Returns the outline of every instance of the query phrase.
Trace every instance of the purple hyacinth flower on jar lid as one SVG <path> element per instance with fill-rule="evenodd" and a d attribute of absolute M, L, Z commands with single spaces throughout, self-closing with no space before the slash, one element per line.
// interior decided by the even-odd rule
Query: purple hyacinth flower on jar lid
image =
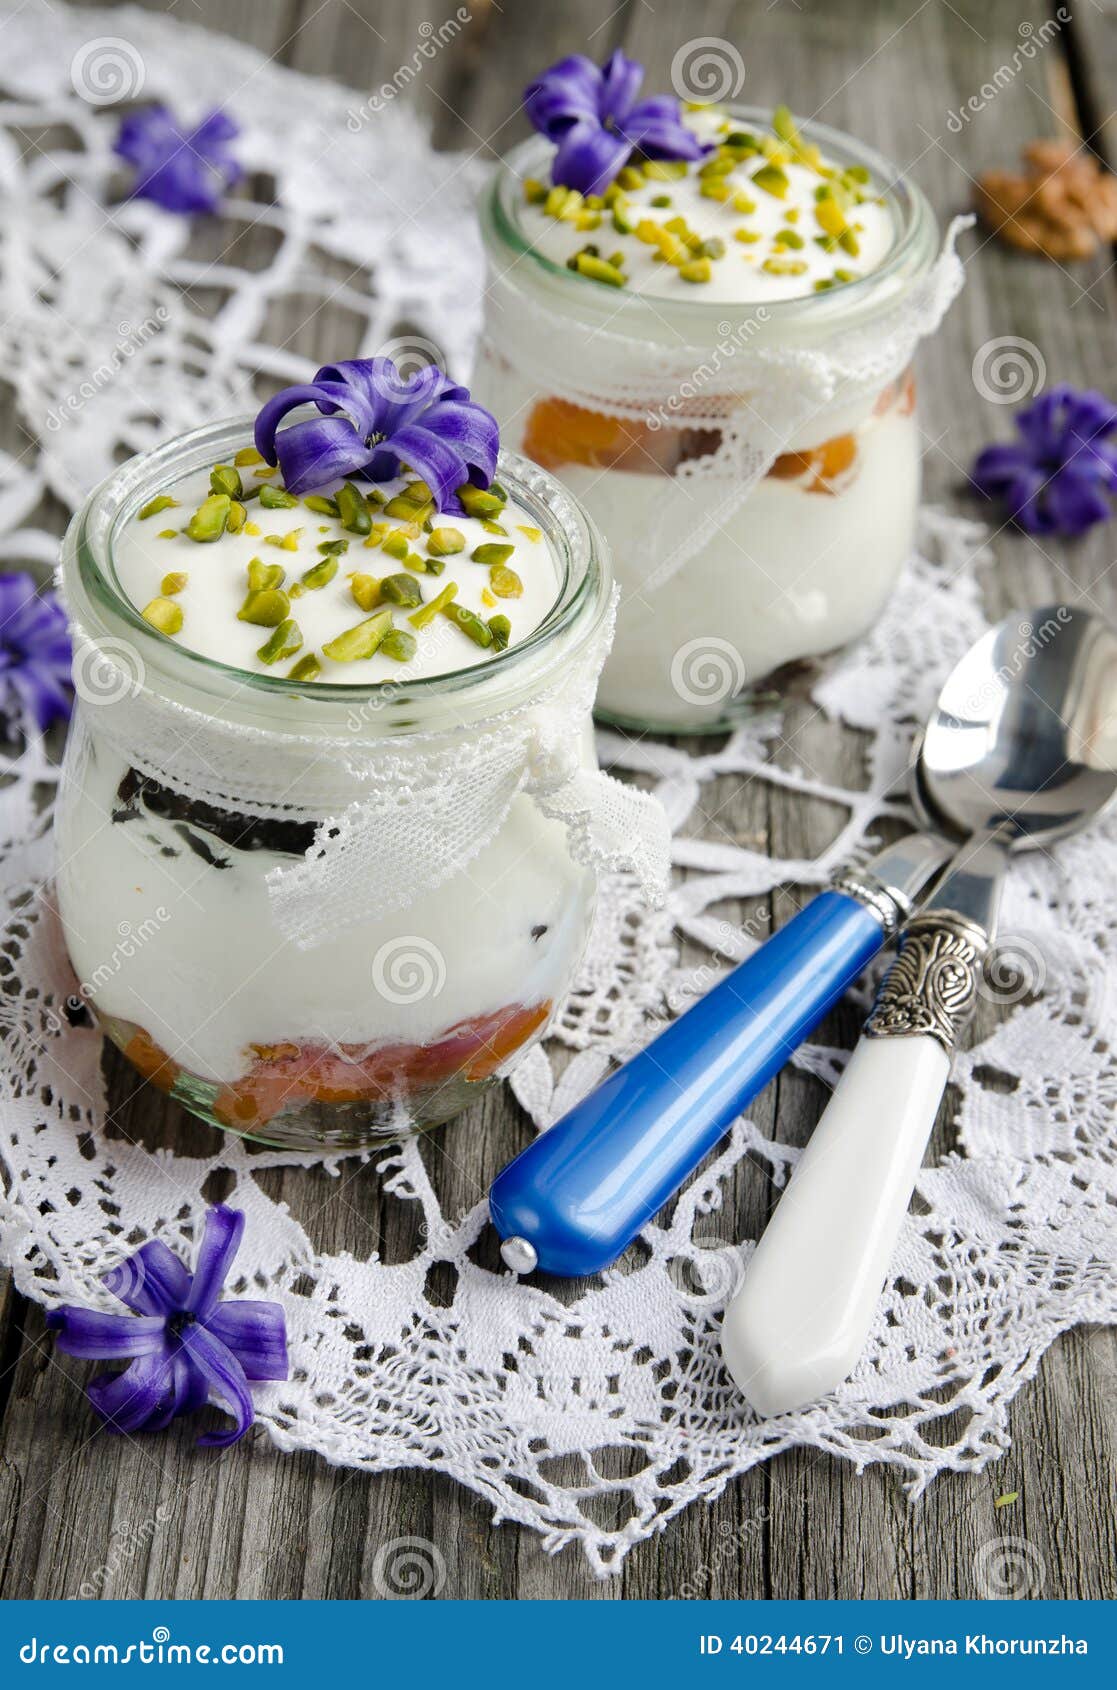
<path fill-rule="evenodd" d="M 971 471 L 972 484 L 980 494 L 1002 505 L 1009 516 L 1025 533 L 1077 537 L 1112 515 L 1111 498 L 1117 494 L 1117 408 L 1102 393 L 1059 384 L 1041 395 L 1035 402 L 1017 412 L 1014 421 L 1019 439 L 1011 443 L 990 445 L 980 452 Z"/>
<path fill-rule="evenodd" d="M 245 1215 L 222 1204 L 208 1210 L 193 1275 L 161 1240 L 152 1240 L 101 1277 L 101 1283 L 133 1313 L 129 1316 L 64 1305 L 49 1311 L 46 1322 L 62 1352 L 79 1358 L 124 1363 L 124 1372 L 93 1378 L 86 1393 L 111 1432 L 160 1431 L 176 1417 L 199 1409 L 213 1396 L 233 1417 L 233 1427 L 200 1436 L 199 1445 L 225 1447 L 241 1439 L 255 1420 L 249 1381 L 286 1380 L 289 1371 L 283 1310 L 278 1303 L 252 1300 L 220 1301 L 221 1291 L 244 1232 Z"/>
<path fill-rule="evenodd" d="M 288 387 L 263 405 L 255 424 L 255 446 L 269 464 L 280 464 L 286 489 L 299 497 L 347 476 L 359 475 L 375 482 L 395 479 L 405 465 L 426 483 L 438 511 L 464 514 L 456 491 L 467 484 L 488 489 L 495 471 L 499 449 L 499 430 L 494 416 L 470 398 L 469 391 L 432 364 L 405 376 L 388 357 L 342 361 L 319 368 L 312 382 Z M 310 402 L 321 414 L 278 428 L 289 411 Z"/>
<path fill-rule="evenodd" d="M 579 53 L 557 62 L 531 83 L 524 93 L 524 108 L 532 125 L 557 145 L 551 175 L 555 184 L 573 188 L 585 195 L 601 193 L 612 182 L 634 150 L 651 159 L 698 161 L 710 150 L 684 122 L 678 101 L 669 95 L 637 99 L 645 68 L 617 49 L 601 67 Z"/>

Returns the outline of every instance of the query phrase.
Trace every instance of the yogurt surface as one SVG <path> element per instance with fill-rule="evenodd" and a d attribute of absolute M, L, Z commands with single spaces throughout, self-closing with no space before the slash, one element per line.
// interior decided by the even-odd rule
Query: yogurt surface
<path fill-rule="evenodd" d="M 414 515 L 387 513 L 416 483 L 402 479 L 376 487 L 358 483 L 367 505 L 368 534 L 347 529 L 342 516 L 314 505 L 334 504 L 342 482 L 326 484 L 308 499 L 286 494 L 279 474 L 261 461 L 220 466 L 183 477 L 127 519 L 113 536 L 116 577 L 125 596 L 149 621 L 177 643 L 212 659 L 254 673 L 355 686 L 441 674 L 483 664 L 539 627 L 559 594 L 559 563 L 530 514 L 510 499 L 488 517 L 439 513 L 417 503 Z M 242 484 L 243 525 L 207 541 L 190 538 L 191 522 L 214 494 L 211 472 L 234 469 Z M 388 634 L 369 656 L 331 655 L 363 644 L 358 636 L 346 646 L 344 635 L 376 618 L 374 634 Z M 253 582 L 275 581 L 264 590 L 283 597 L 249 604 Z M 446 598 L 448 609 L 424 611 Z M 493 635 L 493 618 L 508 619 Z M 463 630 L 457 610 L 472 618 Z"/>
<path fill-rule="evenodd" d="M 789 115 L 775 119 L 780 130 L 747 129 L 714 107 L 688 114 L 690 126 L 716 149 L 702 162 L 655 162 L 627 167 L 602 196 L 588 198 L 541 183 L 526 182 L 521 222 L 526 237 L 540 253 L 597 281 L 647 294 L 739 303 L 772 301 L 812 294 L 858 279 L 881 265 L 895 242 L 894 222 L 882 190 L 862 169 L 843 167 L 803 140 Z M 600 271 L 602 261 L 615 276 Z"/>

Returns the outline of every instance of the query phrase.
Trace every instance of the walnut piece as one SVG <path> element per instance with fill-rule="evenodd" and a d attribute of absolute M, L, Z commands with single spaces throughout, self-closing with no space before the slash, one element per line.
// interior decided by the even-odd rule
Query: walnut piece
<path fill-rule="evenodd" d="M 1103 169 L 1088 151 L 1068 141 L 1043 139 L 1032 142 L 1023 150 L 1023 171 L 991 170 L 980 176 L 975 191 L 975 207 L 983 222 L 1011 246 L 1062 262 L 1091 258 L 1102 243 L 1117 241 L 1117 178 Z"/>

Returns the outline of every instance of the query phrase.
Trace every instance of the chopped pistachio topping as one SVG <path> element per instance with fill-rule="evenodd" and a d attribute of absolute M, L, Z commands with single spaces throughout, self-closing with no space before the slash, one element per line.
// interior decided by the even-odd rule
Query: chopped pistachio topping
<path fill-rule="evenodd" d="M 464 548 L 466 543 L 464 534 L 456 527 L 434 527 L 427 537 L 426 545 L 429 555 L 436 557 L 445 557 L 461 552 Z"/>
<path fill-rule="evenodd" d="M 179 571 L 167 573 L 163 578 L 161 584 L 161 593 L 165 596 L 172 596 L 183 590 L 188 582 L 188 573 Z"/>
<path fill-rule="evenodd" d="M 355 574 L 350 577 L 351 594 L 360 609 L 369 612 L 378 606 L 381 600 L 380 581 L 370 574 Z"/>
<path fill-rule="evenodd" d="M 323 645 L 323 653 L 333 661 L 346 663 L 371 658 L 376 652 L 392 626 L 392 612 L 385 609 L 350 628 Z"/>
<path fill-rule="evenodd" d="M 533 543 L 539 542 L 542 538 L 542 530 L 535 526 L 531 525 L 517 525 L 518 531 L 526 536 L 526 538 Z"/>
<path fill-rule="evenodd" d="M 256 591 L 277 588 L 283 585 L 285 574 L 283 567 L 276 563 L 266 563 L 255 557 L 249 563 L 246 570 L 249 589 Z"/>
<path fill-rule="evenodd" d="M 317 546 L 318 552 L 324 556 L 343 556 L 348 550 L 350 541 L 343 539 L 321 542 Z"/>
<path fill-rule="evenodd" d="M 295 508 L 300 501 L 283 487 L 274 487 L 269 485 L 261 488 L 259 496 L 261 507 L 265 509 Z"/>
<path fill-rule="evenodd" d="M 476 547 L 471 553 L 472 561 L 488 566 L 504 564 L 513 554 L 515 548 L 513 544 L 485 543 Z"/>
<path fill-rule="evenodd" d="M 499 516 L 505 502 L 506 496 L 502 497 L 495 482 L 487 492 L 466 483 L 457 490 L 457 495 L 463 509 L 468 516 L 482 518 Z"/>
<path fill-rule="evenodd" d="M 289 594 L 277 588 L 249 591 L 237 615 L 239 620 L 266 627 L 276 627 L 287 618 L 290 606 Z"/>
<path fill-rule="evenodd" d="M 265 461 L 260 453 L 253 447 L 247 447 L 239 450 L 235 455 L 233 461 L 236 466 L 241 468 L 250 466 L 263 465 Z"/>
<path fill-rule="evenodd" d="M 419 629 L 427 627 L 439 612 L 445 609 L 454 599 L 458 590 L 457 582 L 449 582 L 434 599 L 430 600 L 408 618 L 412 627 Z"/>
<path fill-rule="evenodd" d="M 260 537 L 262 531 L 257 523 L 250 521 L 246 521 L 244 528 L 245 534 L 254 537 Z"/>
<path fill-rule="evenodd" d="M 327 555 L 316 564 L 304 572 L 300 578 L 302 586 L 308 590 L 317 590 L 327 585 L 335 577 L 338 567 L 338 559 L 336 555 Z"/>
<path fill-rule="evenodd" d="M 317 494 L 312 494 L 304 497 L 303 502 L 307 509 L 317 514 L 328 515 L 336 518 L 340 513 L 335 499 Z"/>
<path fill-rule="evenodd" d="M 184 620 L 184 614 L 181 605 L 166 597 L 156 597 L 150 601 L 141 613 L 144 620 L 159 631 L 169 636 L 175 635 L 181 630 Z"/>
<path fill-rule="evenodd" d="M 493 644 L 493 635 L 486 622 L 476 613 L 459 604 L 454 600 L 441 607 L 441 613 L 451 621 L 476 644 L 483 648 L 487 648 Z"/>
<path fill-rule="evenodd" d="M 519 575 L 504 564 L 496 564 L 490 570 L 489 584 L 492 592 L 499 598 L 517 598 L 523 595 L 523 584 Z"/>
<path fill-rule="evenodd" d="M 287 679 L 299 681 L 314 681 L 321 675 L 321 665 L 316 655 L 312 652 L 305 655 L 288 671 Z"/>
<path fill-rule="evenodd" d="M 231 506 L 231 496 L 223 494 L 212 494 L 206 498 L 190 518 L 185 530 L 186 535 L 192 540 L 201 543 L 210 543 L 218 540 L 225 530 Z"/>
<path fill-rule="evenodd" d="M 277 625 L 269 638 L 258 648 L 257 655 L 262 662 L 270 664 L 292 657 L 300 650 L 303 644 L 303 637 L 298 625 L 293 619 L 288 618 Z"/>
<path fill-rule="evenodd" d="M 421 590 L 414 576 L 400 573 L 385 577 L 380 583 L 380 594 L 382 599 L 404 608 L 413 608 L 423 603 Z"/>
<path fill-rule="evenodd" d="M 785 171 L 777 164 L 767 163 L 759 168 L 751 177 L 752 182 L 764 191 L 778 198 L 782 199 L 786 197 L 790 183 Z"/>
<path fill-rule="evenodd" d="M 247 512 L 244 504 L 235 498 L 231 502 L 226 526 L 229 533 L 240 533 L 245 526 L 247 518 Z"/>
<path fill-rule="evenodd" d="M 360 489 L 350 481 L 345 481 L 335 494 L 340 521 L 343 527 L 350 532 L 361 535 L 366 535 L 371 531 L 372 518 L 368 503 Z"/>
<path fill-rule="evenodd" d="M 511 630 L 511 624 L 509 618 L 503 614 L 498 614 L 488 619 L 488 627 L 491 634 L 494 648 L 499 651 L 507 649 L 510 640 Z"/>
<path fill-rule="evenodd" d="M 170 508 L 178 508 L 180 502 L 168 494 L 159 494 L 154 497 L 141 508 L 138 514 L 138 520 L 146 520 L 152 516 Z"/>
<path fill-rule="evenodd" d="M 160 539 L 172 539 L 177 537 L 178 530 L 172 528 L 168 528 L 158 532 L 156 537 Z"/>
<path fill-rule="evenodd" d="M 218 465 L 210 473 L 210 483 L 211 491 L 216 494 L 227 494 L 233 499 L 240 499 L 243 492 L 242 480 L 238 470 L 232 466 Z"/>
<path fill-rule="evenodd" d="M 406 662 L 414 656 L 418 646 L 415 635 L 404 629 L 392 628 L 382 641 L 379 648 L 382 654 L 398 662 Z"/>

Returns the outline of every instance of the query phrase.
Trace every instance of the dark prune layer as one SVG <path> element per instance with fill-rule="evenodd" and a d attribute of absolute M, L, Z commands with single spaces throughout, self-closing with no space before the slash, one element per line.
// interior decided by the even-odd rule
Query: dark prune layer
<path fill-rule="evenodd" d="M 303 857 L 313 842 L 317 823 L 292 819 L 252 817 L 187 797 L 133 768 L 128 769 L 118 785 L 112 819 L 119 824 L 150 816 L 170 823 L 187 846 L 214 868 L 229 866 L 200 835 L 205 835 L 231 850 L 248 852 L 258 850 Z"/>

